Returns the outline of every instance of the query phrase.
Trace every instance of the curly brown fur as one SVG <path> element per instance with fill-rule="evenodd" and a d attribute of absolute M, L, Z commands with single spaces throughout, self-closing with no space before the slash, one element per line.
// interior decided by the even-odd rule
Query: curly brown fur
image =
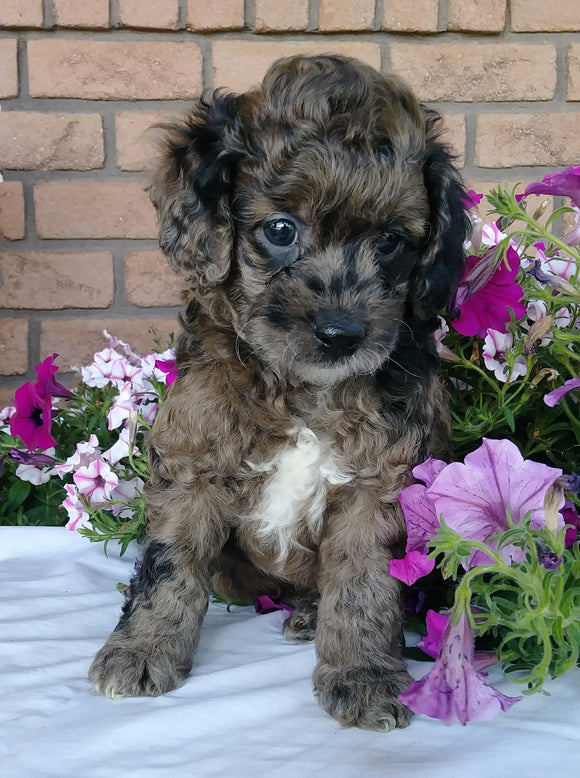
<path fill-rule="evenodd" d="M 185 123 L 168 128 L 167 153 L 150 189 L 160 220 L 160 243 L 172 266 L 184 274 L 190 294 L 177 354 L 179 374 L 159 412 L 148 442 L 151 477 L 147 487 L 148 521 L 145 561 L 120 622 L 89 671 L 96 690 L 112 696 L 162 693 L 182 682 L 190 668 L 212 582 L 233 598 L 277 593 L 297 604 L 284 629 L 289 639 L 316 639 L 315 693 L 322 706 L 342 724 L 380 730 L 407 725 L 410 713 L 396 698 L 410 681 L 400 651 L 402 616 L 400 584 L 389 575 L 389 560 L 404 550 L 405 529 L 396 494 L 410 481 L 410 469 L 435 449 L 440 456 L 446 445 L 448 425 L 432 336 L 438 311 L 450 295 L 464 261 L 463 242 L 466 232 L 462 184 L 437 136 L 438 117 L 423 108 L 400 78 L 382 75 L 357 61 L 326 56 L 285 58 L 272 66 L 260 89 L 198 101 Z"/>

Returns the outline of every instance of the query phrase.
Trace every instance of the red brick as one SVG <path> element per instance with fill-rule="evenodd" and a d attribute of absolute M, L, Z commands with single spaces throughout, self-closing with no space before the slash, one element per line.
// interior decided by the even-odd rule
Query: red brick
<path fill-rule="evenodd" d="M 124 267 L 125 287 L 128 300 L 133 304 L 141 307 L 154 306 L 177 306 L 182 304 L 181 293 L 185 286 L 183 278 L 169 267 L 166 259 L 160 251 L 139 251 L 126 253 L 124 259 Z"/>
<path fill-rule="evenodd" d="M 59 354 L 57 362 L 64 372 L 75 366 L 82 366 L 92 363 L 94 352 L 101 351 L 109 345 L 103 334 L 103 329 L 128 343 L 137 354 L 145 355 L 155 351 L 155 341 L 159 336 L 164 344 L 171 333 L 178 333 L 180 329 L 174 313 L 164 317 L 126 319 L 128 318 L 89 318 L 85 316 L 72 318 L 44 320 L 41 324 L 40 349 L 42 358 L 55 352 Z"/>
<path fill-rule="evenodd" d="M 0 39 L 0 98 L 10 98 L 18 96 L 18 77 L 17 54 L 17 43 L 16 39 Z"/>
<path fill-rule="evenodd" d="M 2 4 L 0 8 L 0 27 L 38 28 L 43 26 L 43 5 L 42 0 L 2 0 Z"/>
<path fill-rule="evenodd" d="M 466 135 L 465 116 L 462 114 L 449 113 L 442 115 L 443 121 L 441 139 L 445 144 L 448 144 L 451 150 L 456 157 L 454 163 L 457 168 L 462 168 L 465 163 L 465 151 Z"/>
<path fill-rule="evenodd" d="M 109 27 L 109 0 L 91 0 L 88 2 L 85 0 L 53 0 L 54 10 L 55 24 L 60 27 L 92 29 L 105 29 Z"/>
<path fill-rule="evenodd" d="M 244 0 L 188 0 L 188 20 L 187 25 L 188 29 L 196 31 L 229 30 L 242 29 L 244 25 Z"/>
<path fill-rule="evenodd" d="M 186 42 L 177 43 L 169 42 L 99 41 L 45 39 L 28 41 L 30 94 L 34 97 L 74 97 L 86 99 L 179 99 L 190 98 L 198 94 L 202 82 L 201 67 L 201 53 L 197 44 Z"/>
<path fill-rule="evenodd" d="M 88 170 L 102 167 L 104 160 L 103 132 L 100 114 L 58 114 L 27 111 L 0 111 L 0 169 Z"/>
<path fill-rule="evenodd" d="M 568 212 L 563 215 L 561 220 L 562 228 L 562 234 L 565 235 L 572 231 L 576 229 L 577 225 L 576 217 L 576 213 L 572 212 Z"/>
<path fill-rule="evenodd" d="M 439 0 L 393 0 L 384 0 L 382 30 L 398 32 L 436 32 L 438 28 L 438 22 Z"/>
<path fill-rule="evenodd" d="M 28 323 L 26 319 L 6 318 L 0 319 L 0 375 L 22 375 L 26 373 L 28 369 Z"/>
<path fill-rule="evenodd" d="M 309 0 L 295 0 L 291 3 L 286 0 L 255 0 L 255 31 L 261 33 L 283 31 L 296 31 L 307 30 L 309 19 Z"/>
<path fill-rule="evenodd" d="M 121 26 L 145 29 L 176 29 L 179 13 L 178 0 L 155 0 L 155 2 L 144 2 L 144 0 L 119 0 L 120 21 Z"/>
<path fill-rule="evenodd" d="M 368 30 L 373 28 L 374 20 L 375 4 L 374 0 L 319 0 L 319 31 L 343 31 Z"/>
<path fill-rule="evenodd" d="M 448 15 L 448 29 L 455 31 L 498 33 L 504 30 L 505 24 L 507 0 L 470 0 L 450 0 Z"/>
<path fill-rule="evenodd" d="M 576 0 L 552 0 L 548 2 L 544 0 L 510 0 L 511 29 L 516 32 L 547 32 L 580 31 L 580 3 Z"/>
<path fill-rule="evenodd" d="M 9 240 L 18 240 L 24 238 L 25 230 L 25 209 L 22 182 L 0 182 L 0 237 Z"/>
<path fill-rule="evenodd" d="M 577 130 L 580 125 L 580 112 L 568 113 L 485 114 L 477 118 L 476 137 L 475 162 L 479 167 L 494 168 L 503 168 L 519 166 L 563 166 L 576 164 L 580 158 L 580 135 Z"/>
<path fill-rule="evenodd" d="M 2 386 L 0 389 L 0 410 L 7 407 L 14 405 L 14 392 L 19 387 L 13 386 Z"/>
<path fill-rule="evenodd" d="M 112 255 L 108 252 L 13 252 L 0 254 L 0 275 L 2 282 L 0 289 L 0 308 L 21 309 L 106 308 L 112 306 L 114 289 Z"/>
<path fill-rule="evenodd" d="M 129 238 L 133 239 L 156 238 L 158 234 L 157 222 L 154 210 L 141 182 L 53 181 L 37 183 L 34 188 L 34 199 L 38 237 L 51 239 L 94 238 Z"/>
<path fill-rule="evenodd" d="M 120 112 L 115 115 L 115 123 L 117 158 L 118 167 L 127 171 L 138 171 L 151 169 L 159 153 L 159 143 L 162 131 L 154 127 L 156 124 L 175 121 L 178 116 L 156 112 L 145 113 L 134 111 Z"/>
<path fill-rule="evenodd" d="M 391 66 L 394 71 L 403 74 L 422 100 L 433 101 L 530 101 L 551 99 L 554 95 L 556 80 L 556 54 L 554 46 L 547 44 L 452 44 L 435 45 L 395 44 L 391 47 Z"/>
<path fill-rule="evenodd" d="M 236 91 L 243 91 L 260 83 L 268 68 L 277 58 L 300 54 L 311 55 L 333 53 L 356 57 L 375 67 L 380 68 L 381 53 L 378 44 L 355 41 L 332 41 L 280 42 L 225 40 L 212 43 L 213 73 L 213 82 L 215 87 L 224 86 Z M 244 66 L 240 68 L 241 61 Z"/>
<path fill-rule="evenodd" d="M 580 43 L 571 43 L 568 47 L 568 76 L 567 99 L 571 101 L 575 101 L 580 100 Z"/>

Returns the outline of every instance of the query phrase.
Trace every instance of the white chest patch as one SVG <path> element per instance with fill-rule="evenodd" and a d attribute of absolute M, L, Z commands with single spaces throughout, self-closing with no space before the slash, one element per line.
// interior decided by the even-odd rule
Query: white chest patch
<path fill-rule="evenodd" d="M 309 428 L 304 428 L 299 431 L 294 445 L 287 445 L 270 461 L 261 465 L 248 463 L 254 471 L 271 473 L 257 506 L 248 518 L 260 539 L 279 548 L 278 563 L 286 558 L 291 547 L 297 544 L 297 536 L 300 529 L 307 529 L 314 538 L 319 535 L 326 503 L 327 492 L 329 484 L 344 484 L 352 480 L 353 475 L 341 471 L 329 445 L 325 443 Z"/>

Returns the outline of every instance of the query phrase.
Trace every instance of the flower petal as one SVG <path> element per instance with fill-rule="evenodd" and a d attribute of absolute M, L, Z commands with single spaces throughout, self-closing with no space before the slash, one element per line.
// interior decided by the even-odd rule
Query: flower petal
<path fill-rule="evenodd" d="M 402 559 L 396 558 L 390 560 L 389 569 L 390 575 L 408 585 L 415 583 L 419 578 L 423 577 L 429 573 L 434 569 L 435 563 L 435 559 L 429 559 L 427 555 L 417 550 L 410 550 Z"/>
<path fill-rule="evenodd" d="M 565 395 L 571 391 L 580 387 L 580 377 L 576 378 L 572 378 L 568 380 L 560 387 L 544 395 L 543 402 L 549 407 L 553 407 L 558 404 Z"/>

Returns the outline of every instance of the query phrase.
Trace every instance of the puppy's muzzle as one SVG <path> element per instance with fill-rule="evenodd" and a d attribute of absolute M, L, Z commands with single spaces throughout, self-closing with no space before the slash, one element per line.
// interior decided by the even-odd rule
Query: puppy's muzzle
<path fill-rule="evenodd" d="M 320 350 L 324 356 L 330 360 L 334 360 L 352 355 L 358 348 L 366 335 L 366 327 L 361 321 L 346 314 L 337 314 L 329 316 L 317 318 L 314 331 L 315 337 Z"/>

